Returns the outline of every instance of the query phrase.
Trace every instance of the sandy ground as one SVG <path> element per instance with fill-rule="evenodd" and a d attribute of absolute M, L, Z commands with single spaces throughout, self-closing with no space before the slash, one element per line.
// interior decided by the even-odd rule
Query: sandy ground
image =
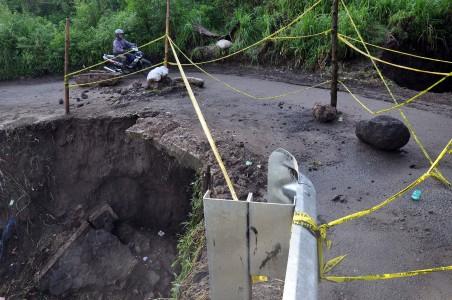
<path fill-rule="evenodd" d="M 347 93 L 339 92 L 339 108 L 343 113 L 343 121 L 332 124 L 319 124 L 313 121 L 310 110 L 315 102 L 328 103 L 330 91 L 323 89 L 313 89 L 277 100 L 255 100 L 244 97 L 224 88 L 220 83 L 206 79 L 206 88 L 197 92 L 201 107 L 214 134 L 227 134 L 244 143 L 248 151 L 267 157 L 275 148 L 284 147 L 296 156 L 303 171 L 314 182 L 318 195 L 318 220 L 324 222 L 375 205 L 402 188 L 419 176 L 428 168 L 428 163 L 412 138 L 402 152 L 388 153 L 374 150 L 358 141 L 353 132 L 356 121 L 371 118 Z M 329 233 L 334 243 L 328 257 L 347 254 L 347 259 L 333 271 L 339 275 L 354 275 L 397 272 L 452 264 L 452 191 L 431 179 L 420 186 L 423 191 L 421 202 L 413 202 L 408 195 L 402 197 L 388 207 L 368 217 L 338 226 Z M 326 282 L 320 284 L 320 299 L 452 299 L 452 272 L 444 272 L 415 278 L 338 284 Z M 0 129 L 45 119 L 62 117 L 64 107 L 58 103 L 62 93 L 62 83 L 52 78 L 20 82 L 0 83 Z M 183 93 L 165 97 L 121 95 L 110 90 L 88 89 L 88 98 L 77 103 L 76 99 L 85 88 L 72 91 L 73 115 L 106 115 L 124 112 L 160 111 L 171 113 L 175 118 L 190 122 L 201 136 L 201 131 L 188 98 Z M 405 110 L 430 154 L 435 158 L 452 136 L 452 109 L 449 105 L 424 103 L 411 105 Z M 218 75 L 222 80 L 259 96 L 275 95 L 301 88 L 296 85 L 264 79 L 260 76 L 229 75 Z M 362 97 L 372 109 L 387 107 L 390 103 Z M 452 179 L 452 164 L 450 158 L 441 164 L 441 171 Z M 347 199 L 343 203 L 331 201 L 336 195 L 343 195 Z M 381 91 L 366 90 L 365 95 L 376 94 Z M 132 81 L 122 83 L 122 88 L 129 86 Z M 440 98 L 450 98 L 450 94 L 442 94 Z M 312 84 L 309 79 L 298 83 Z M 198 77 L 205 78 L 202 74 L 192 73 Z M 392 116 L 398 117 L 398 113 L 393 111 Z"/>

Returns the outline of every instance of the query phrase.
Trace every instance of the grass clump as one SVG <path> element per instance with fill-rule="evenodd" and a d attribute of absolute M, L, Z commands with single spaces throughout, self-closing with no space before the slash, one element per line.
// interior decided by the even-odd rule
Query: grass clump
<path fill-rule="evenodd" d="M 202 183 L 201 176 L 197 176 L 197 178 L 193 184 L 193 191 L 191 203 L 191 211 L 187 220 L 184 224 L 184 232 L 180 237 L 177 245 L 178 255 L 176 260 L 172 266 L 181 269 L 173 283 L 173 287 L 171 291 L 172 297 L 177 299 L 180 295 L 181 285 L 190 274 L 195 264 L 198 260 L 205 243 L 203 209 L 203 204 Z"/>

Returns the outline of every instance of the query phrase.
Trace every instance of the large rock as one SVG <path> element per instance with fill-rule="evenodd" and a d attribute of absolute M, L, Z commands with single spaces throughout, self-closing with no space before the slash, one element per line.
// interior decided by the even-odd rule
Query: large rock
<path fill-rule="evenodd" d="M 399 120 L 390 116 L 382 115 L 367 121 L 361 121 L 357 123 L 355 132 L 358 138 L 362 141 L 378 149 L 389 151 L 392 151 L 401 148 L 407 144 L 410 138 L 410 133 L 407 127 Z"/>

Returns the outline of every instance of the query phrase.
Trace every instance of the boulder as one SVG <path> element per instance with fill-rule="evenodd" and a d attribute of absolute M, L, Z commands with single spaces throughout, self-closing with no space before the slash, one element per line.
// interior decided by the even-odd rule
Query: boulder
<path fill-rule="evenodd" d="M 359 139 L 375 148 L 388 151 L 398 150 L 407 144 L 410 138 L 410 133 L 408 128 L 399 120 L 390 116 L 382 115 L 367 121 L 363 120 L 357 123 L 355 133 Z"/>
<path fill-rule="evenodd" d="M 322 123 L 324 123 L 331 122 L 335 120 L 337 116 L 337 109 L 334 107 L 330 105 L 322 105 L 318 103 L 314 105 L 313 110 L 313 115 L 316 120 Z"/>

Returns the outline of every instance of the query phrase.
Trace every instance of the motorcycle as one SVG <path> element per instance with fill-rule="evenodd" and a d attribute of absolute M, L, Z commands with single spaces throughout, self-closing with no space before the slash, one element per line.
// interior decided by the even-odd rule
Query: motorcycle
<path fill-rule="evenodd" d="M 138 47 L 133 47 L 128 54 L 132 55 L 134 58 L 132 62 L 128 63 L 127 59 L 123 57 L 109 54 L 104 54 L 103 58 L 106 62 L 104 69 L 109 72 L 116 74 L 126 74 L 146 68 L 151 66 L 151 62 L 144 57 L 144 53 L 137 48 Z"/>

